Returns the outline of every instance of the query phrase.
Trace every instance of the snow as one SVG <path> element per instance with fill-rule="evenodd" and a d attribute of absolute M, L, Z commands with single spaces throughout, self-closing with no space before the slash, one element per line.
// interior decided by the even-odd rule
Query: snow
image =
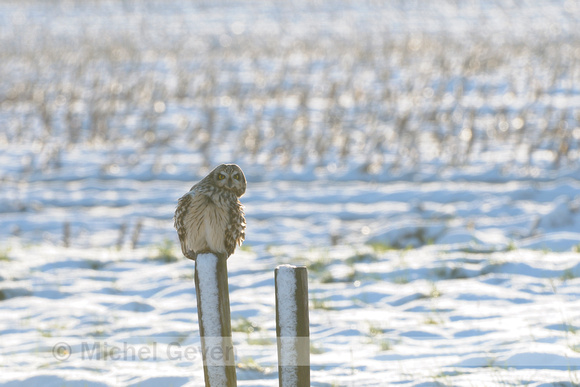
<path fill-rule="evenodd" d="M 196 268 L 199 281 L 199 290 L 201 294 L 202 314 L 202 322 L 204 329 L 204 340 L 207 351 L 206 362 L 210 385 L 214 386 L 227 386 L 227 377 L 225 373 L 225 357 L 212 355 L 214 349 L 221 349 L 223 340 L 222 333 L 222 328 L 219 310 L 219 289 L 217 279 L 217 271 L 218 257 L 213 254 L 199 254 L 196 259 Z"/>
<path fill-rule="evenodd" d="M 200 386 L 204 378 L 192 260 L 183 259 L 172 220 L 177 200 L 214 166 L 226 161 L 240 164 L 249 182 L 242 199 L 248 223 L 246 242 L 227 260 L 238 386 L 278 386 L 274 268 L 281 267 L 283 294 L 292 294 L 293 284 L 284 278 L 291 266 L 306 265 L 309 274 L 311 374 L 312 386 L 405 386 L 580 385 L 580 96 L 578 3 L 571 1 L 522 1 L 354 2 L 150 1 L 48 2 L 30 0 L 0 3 L 0 386 Z M 212 256 L 197 258 L 205 288 L 216 275 Z M 207 338 L 222 336 L 211 309 L 204 316 Z M 216 290 L 202 295 L 207 306 L 218 303 Z"/>
<path fill-rule="evenodd" d="M 276 268 L 277 272 L 277 280 L 276 284 L 277 290 L 277 301 L 279 313 L 279 321 L 281 336 L 283 337 L 287 336 L 289 337 L 296 336 L 297 330 L 295 315 L 297 310 L 296 299 L 296 291 L 297 289 L 295 273 L 296 266 L 285 264 L 287 265 L 281 265 Z"/>
<path fill-rule="evenodd" d="M 213 337 L 220 337 L 222 328 L 221 325 L 219 310 L 219 291 L 217 281 L 217 266 L 218 258 L 213 254 L 200 254 L 196 262 L 196 269 L 198 272 L 199 281 L 201 293 L 201 300 L 204 307 L 202 316 L 204 327 L 206 327 L 206 336 Z"/>
<path fill-rule="evenodd" d="M 510 383 L 529 379 L 535 385 L 576 380 L 580 357 L 577 352 L 580 302 L 580 266 L 578 252 L 554 253 L 540 250 L 478 251 L 465 244 L 427 246 L 416 249 L 378 252 L 366 245 L 274 250 L 240 251 L 229 259 L 230 294 L 239 385 L 277 385 L 277 367 L 273 267 L 282 262 L 303 262 L 310 265 L 310 317 L 312 352 L 311 357 L 313 384 L 374 385 L 397 383 L 407 385 L 446 380 L 455 385 Z M 152 384 L 159 381 L 181 385 L 202 385 L 203 376 L 191 262 L 185 259 L 169 263 L 153 259 L 156 250 L 145 248 L 134 250 L 87 249 L 13 245 L 9 253 L 10 261 L 0 262 L 3 275 L 0 329 L 3 339 L 0 356 L 6 368 L 0 376 L 2 383 L 19 382 L 23 385 L 35 385 L 40 379 L 70 385 L 83 381 L 105 385 Z M 90 358 L 82 345 L 122 349 L 105 358 Z M 68 343 L 71 356 L 59 362 L 51 352 L 58 343 Z M 252 321 L 252 330 L 241 331 L 235 327 L 244 321 Z"/>
<path fill-rule="evenodd" d="M 295 270 L 297 266 L 287 265 L 278 265 L 276 278 L 277 310 L 277 317 L 280 331 L 278 339 L 279 347 L 279 364 L 282 368 L 281 369 L 280 379 L 283 386 L 298 386 L 297 368 L 293 367 L 299 364 L 297 356 L 296 340 L 297 332 L 297 324 L 296 313 L 298 309 L 296 302 L 296 295 L 297 287 Z"/>

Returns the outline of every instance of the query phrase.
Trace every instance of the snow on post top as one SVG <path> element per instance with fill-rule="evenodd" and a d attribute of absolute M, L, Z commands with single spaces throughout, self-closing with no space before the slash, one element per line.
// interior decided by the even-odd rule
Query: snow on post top
<path fill-rule="evenodd" d="M 279 364 L 282 366 L 280 375 L 281 385 L 288 386 L 296 386 L 298 381 L 297 374 L 297 370 L 295 367 L 298 363 L 296 343 L 297 327 L 297 306 L 296 293 L 297 289 L 296 278 L 296 267 L 289 265 L 282 265 L 277 267 L 276 284 L 278 325 L 280 330 L 279 333 Z"/>
<path fill-rule="evenodd" d="M 219 301 L 219 289 L 217 281 L 217 268 L 218 258 L 213 254 L 199 254 L 196 261 L 196 270 L 198 271 L 199 285 L 199 290 L 201 298 L 202 318 L 206 337 L 221 337 L 221 327 Z"/>
<path fill-rule="evenodd" d="M 201 305 L 198 305 L 201 311 L 201 317 L 204 330 L 204 337 L 207 353 L 213 353 L 214 348 L 221 348 L 222 340 L 221 336 L 222 332 L 222 328 L 220 316 L 219 295 L 219 288 L 217 280 L 217 271 L 218 257 L 213 254 L 209 253 L 207 254 L 198 254 L 196 261 L 196 268 L 199 281 L 199 289 L 197 289 L 201 298 Z M 219 357 L 207 356 L 206 361 L 210 385 L 214 386 L 225 386 L 227 382 L 227 378 L 223 362 L 223 358 Z"/>
<path fill-rule="evenodd" d="M 277 269 L 276 285 L 277 289 L 277 298 L 279 314 L 280 337 L 290 337 L 296 336 L 297 331 L 296 326 L 296 314 L 297 310 L 296 297 L 296 291 L 297 289 L 295 272 L 296 266 L 288 265 L 279 265 Z"/>
<path fill-rule="evenodd" d="M 278 315 L 280 331 L 280 337 L 295 337 L 297 334 L 297 325 L 296 315 L 298 307 L 297 306 L 296 294 L 297 290 L 296 275 L 296 266 L 285 264 L 277 267 L 276 283 L 277 293 Z"/>

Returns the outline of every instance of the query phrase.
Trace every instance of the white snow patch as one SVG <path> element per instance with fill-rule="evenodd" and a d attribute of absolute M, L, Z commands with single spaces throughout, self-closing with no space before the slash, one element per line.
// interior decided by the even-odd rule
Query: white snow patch
<path fill-rule="evenodd" d="M 222 332 L 219 309 L 219 290 L 217 282 L 217 270 L 218 258 L 212 254 L 199 254 L 196 260 L 196 270 L 198 270 L 199 288 L 201 299 L 201 315 L 204 331 L 205 346 L 207 351 L 206 362 L 210 383 L 211 385 L 219 386 L 227 384 L 227 379 L 225 371 L 224 356 L 211 356 L 215 353 L 213 348 L 221 348 L 222 342 L 221 332 Z"/>
<path fill-rule="evenodd" d="M 297 368 L 292 366 L 298 365 L 296 341 L 297 330 L 296 319 L 297 308 L 296 299 L 296 293 L 297 289 L 295 273 L 296 267 L 291 265 L 281 265 L 277 267 L 278 272 L 276 284 L 277 288 L 278 320 L 280 331 L 280 335 L 279 340 L 280 344 L 279 363 L 282 367 L 280 377 L 282 385 L 289 386 L 297 385 Z"/>

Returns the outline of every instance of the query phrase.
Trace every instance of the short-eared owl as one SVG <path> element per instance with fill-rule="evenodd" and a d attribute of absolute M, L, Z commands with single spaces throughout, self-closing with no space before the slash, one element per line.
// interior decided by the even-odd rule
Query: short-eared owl
<path fill-rule="evenodd" d="M 238 198 L 244 194 L 246 189 L 246 179 L 240 167 L 234 164 L 222 164 L 217 167 L 179 199 L 174 218 L 174 225 L 178 234 L 184 256 L 195 261 L 198 254 L 213 253 L 226 258 L 233 254 L 237 245 L 241 245 L 245 238 L 246 222 L 244 216 L 243 207 Z"/>

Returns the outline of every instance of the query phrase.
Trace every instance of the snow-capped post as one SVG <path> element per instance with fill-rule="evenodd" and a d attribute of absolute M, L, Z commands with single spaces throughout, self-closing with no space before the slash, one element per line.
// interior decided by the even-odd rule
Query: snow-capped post
<path fill-rule="evenodd" d="M 231 331 L 230 308 L 227 269 L 226 257 L 220 257 L 210 253 L 206 254 L 199 254 L 196 259 L 194 276 L 197 301 L 198 318 L 201 340 L 204 370 L 205 387 L 226 387 L 237 386 L 234 351 Z"/>
<path fill-rule="evenodd" d="M 276 326 L 278 355 L 279 387 L 301 387 L 310 386 L 310 349 L 309 326 L 308 291 L 308 279 L 306 267 L 299 267 L 288 265 L 279 265 L 275 271 L 276 317 Z"/>

